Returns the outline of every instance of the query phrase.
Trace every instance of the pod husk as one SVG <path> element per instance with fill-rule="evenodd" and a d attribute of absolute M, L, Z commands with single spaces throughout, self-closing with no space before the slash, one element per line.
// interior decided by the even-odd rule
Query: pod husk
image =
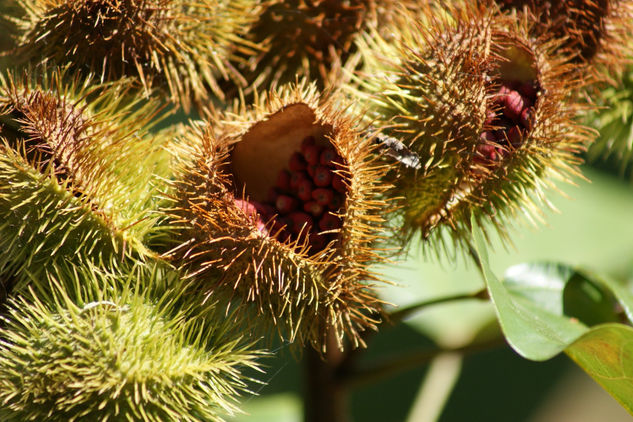
<path fill-rule="evenodd" d="M 382 260 L 373 245 L 380 237 L 387 205 L 379 196 L 386 188 L 380 181 L 386 170 L 372 159 L 372 141 L 362 135 L 352 120 L 344 115 L 345 105 L 330 97 L 320 96 L 314 87 L 303 83 L 297 86 L 287 86 L 263 96 L 252 109 L 237 104 L 232 112 L 218 115 L 206 125 L 198 125 L 182 143 L 183 150 L 178 154 L 183 162 L 175 186 L 175 207 L 171 212 L 175 226 L 182 226 L 182 242 L 170 255 L 189 270 L 189 277 L 199 279 L 200 287 L 210 294 L 219 294 L 235 305 L 254 308 L 259 325 L 276 326 L 282 338 L 302 344 L 310 344 L 317 350 L 326 351 L 328 336 L 334 334 L 340 349 L 344 347 L 346 337 L 353 348 L 363 345 L 362 332 L 377 325 L 382 303 L 373 290 L 373 283 L 377 279 L 367 266 Z M 274 175 L 308 134 L 332 144 L 347 163 L 337 171 L 347 179 L 348 190 L 337 239 L 316 253 L 309 253 L 307 243 L 296 240 L 281 240 L 272 232 L 267 234 L 258 230 L 256 222 L 234 203 L 235 198 L 259 199 L 274 182 Z"/>

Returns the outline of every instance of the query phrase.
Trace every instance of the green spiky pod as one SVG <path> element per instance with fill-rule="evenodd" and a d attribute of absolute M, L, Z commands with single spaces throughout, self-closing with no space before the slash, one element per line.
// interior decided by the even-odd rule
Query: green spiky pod
<path fill-rule="evenodd" d="M 235 50 L 245 49 L 253 53 L 241 36 L 260 12 L 259 0 L 202 0 L 193 2 L 181 0 L 19 0 L 26 13 L 16 19 L 19 30 L 15 57 L 33 62 L 60 65 L 72 64 L 72 71 L 94 75 L 102 81 L 111 81 L 126 77 L 139 78 L 147 95 L 152 88 L 168 92 L 173 103 L 180 104 L 188 111 L 191 105 L 206 104 L 212 95 L 223 98 L 223 93 L 218 84 L 218 79 L 240 78 L 228 61 Z"/>
<path fill-rule="evenodd" d="M 320 88 L 337 85 L 344 76 L 341 70 L 350 60 L 355 50 L 354 38 L 363 30 L 378 24 L 383 25 L 389 20 L 397 5 L 413 7 L 411 1 L 399 2 L 392 0 L 318 0 L 314 1 L 302 0 L 272 0 L 268 5 L 250 32 L 250 38 L 254 43 L 264 46 L 265 51 L 248 59 L 247 79 L 255 85 L 267 88 L 272 84 L 293 83 L 296 77 L 308 77 L 318 82 Z"/>
<path fill-rule="evenodd" d="M 551 178 L 564 179 L 576 174 L 580 160 L 575 154 L 583 149 L 589 138 L 589 131 L 573 121 L 575 108 L 566 98 L 576 82 L 565 78 L 569 71 L 564 59 L 552 54 L 557 45 L 531 38 L 527 20 L 517 21 L 497 16 L 480 9 L 454 10 L 438 17 L 429 8 L 423 17 L 403 13 L 398 42 L 388 42 L 375 33 L 368 34 L 360 45 L 369 66 L 362 73 L 377 75 L 372 78 L 359 79 L 359 90 L 351 90 L 372 106 L 372 112 L 368 114 L 376 124 L 387 126 L 387 133 L 398 139 L 419 156 L 419 169 L 403 166 L 389 177 L 397 185 L 391 196 L 403 196 L 402 231 L 404 241 L 419 231 L 441 253 L 439 246 L 448 238 L 459 247 L 469 242 L 471 214 L 484 229 L 494 227 L 501 237 L 507 239 L 507 222 L 518 215 L 538 216 L 545 200 L 543 191 Z M 428 22 L 424 26 L 415 22 Z"/>
<path fill-rule="evenodd" d="M 578 69 L 586 70 L 593 82 L 616 82 L 612 77 L 621 73 L 630 61 L 630 52 L 633 47 L 633 2 L 629 0 L 515 0 L 511 2 L 504 1 L 499 2 L 502 9 L 512 13 L 525 14 L 535 23 L 531 29 L 533 35 L 539 37 L 557 38 L 562 41 L 558 49 L 559 53 L 569 55 L 575 63 L 587 65 Z"/>
<path fill-rule="evenodd" d="M 588 151 L 589 160 L 612 158 L 619 164 L 621 173 L 625 174 L 630 171 L 629 167 L 633 162 L 633 66 L 630 66 L 623 72 L 618 85 L 607 87 L 601 90 L 601 95 L 597 102 L 598 108 L 586 118 L 590 125 L 598 130 L 600 134 L 595 142 Z"/>
<path fill-rule="evenodd" d="M 236 398 L 248 391 L 246 382 L 253 381 L 242 373 L 247 368 L 258 369 L 257 358 L 263 354 L 253 349 L 252 342 L 236 331 L 234 318 L 217 311 L 213 304 L 189 306 L 174 301 L 181 296 L 183 285 L 176 280 L 169 281 L 169 289 L 155 296 L 157 284 L 165 283 L 155 274 L 144 271 L 120 278 L 86 268 L 80 271 L 67 269 L 61 276 L 67 280 L 48 278 L 51 288 L 28 292 L 28 298 L 18 297 L 11 300 L 9 313 L 2 318 L 3 325 L 0 331 L 0 417 L 3 421 L 176 421 L 221 421 L 239 411 L 236 405 Z M 205 314 L 206 319 L 195 317 L 201 313 Z"/>
<path fill-rule="evenodd" d="M 68 260 L 79 263 L 96 262 L 113 267 L 124 258 L 142 259 L 153 254 L 144 247 L 144 238 L 151 237 L 154 218 L 151 214 L 152 204 L 151 168 L 145 160 L 155 159 L 157 147 L 147 133 L 148 123 L 156 114 L 153 105 L 123 104 L 117 99 L 125 96 L 126 84 L 95 86 L 62 83 L 64 72 L 54 71 L 49 74 L 19 78 L 10 75 L 0 76 L 0 118 L 3 124 L 0 130 L 0 247 L 0 272 L 16 275 L 23 281 L 37 278 L 56 262 Z"/>
<path fill-rule="evenodd" d="M 361 135 L 354 122 L 342 114 L 346 107 L 331 97 L 321 97 L 313 86 L 287 86 L 263 96 L 250 112 L 242 105 L 212 120 L 208 126 L 197 126 L 182 144 L 184 149 L 179 155 L 184 162 L 175 186 L 174 226 L 182 226 L 182 242 L 171 254 L 209 294 L 221 295 L 236 305 L 256 310 L 258 322 L 269 327 L 274 324 L 283 338 L 324 351 L 333 345 L 343 349 L 346 335 L 354 348 L 364 344 L 359 333 L 374 326 L 382 304 L 371 288 L 376 279 L 367 266 L 381 260 L 373 246 L 379 235 L 388 206 L 379 196 L 385 189 L 380 181 L 386 169 L 372 161 L 372 141 Z M 328 345 L 328 339 L 338 340 Z"/>

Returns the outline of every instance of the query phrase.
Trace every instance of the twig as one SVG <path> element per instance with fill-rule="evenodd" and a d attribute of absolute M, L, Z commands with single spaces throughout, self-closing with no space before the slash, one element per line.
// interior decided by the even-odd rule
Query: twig
<path fill-rule="evenodd" d="M 440 354 L 448 352 L 466 354 L 498 347 L 505 342 L 501 336 L 496 338 L 478 343 L 473 343 L 459 348 L 449 349 L 440 348 L 436 349 L 424 349 L 393 357 L 360 370 L 353 370 L 345 374 L 341 374 L 342 381 L 349 389 L 379 381 L 379 380 L 403 371 L 413 369 L 429 362 Z"/>
<path fill-rule="evenodd" d="M 475 299 L 484 300 L 488 300 L 489 298 L 487 290 L 485 288 L 475 292 L 455 294 L 455 295 L 437 298 L 417 303 L 400 309 L 389 314 L 388 322 L 395 325 L 411 315 L 428 307 L 444 303 L 461 300 Z"/>

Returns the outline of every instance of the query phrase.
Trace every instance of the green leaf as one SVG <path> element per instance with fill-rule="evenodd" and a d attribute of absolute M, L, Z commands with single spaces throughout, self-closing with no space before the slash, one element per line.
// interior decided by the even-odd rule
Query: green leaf
<path fill-rule="evenodd" d="M 521 355 L 532 360 L 546 360 L 564 351 L 584 370 L 620 402 L 626 410 L 633 414 L 633 328 L 623 324 L 613 323 L 622 319 L 617 307 L 622 308 L 630 320 L 633 294 L 624 286 L 611 279 L 595 277 L 587 273 L 560 264 L 522 264 L 511 268 L 507 271 L 505 281 L 501 282 L 490 269 L 485 243 L 481 233 L 475 230 L 471 253 L 477 262 L 482 273 L 504 334 L 511 347 Z"/>
<path fill-rule="evenodd" d="M 619 324 L 606 324 L 591 329 L 566 349 L 566 353 L 598 383 L 616 399 L 629 413 L 633 414 L 633 328 Z"/>

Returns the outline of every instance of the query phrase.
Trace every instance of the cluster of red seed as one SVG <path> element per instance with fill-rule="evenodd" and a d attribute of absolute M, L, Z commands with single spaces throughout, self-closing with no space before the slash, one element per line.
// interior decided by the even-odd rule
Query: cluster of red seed
<path fill-rule="evenodd" d="M 306 237 L 310 247 L 310 252 L 314 253 L 324 249 L 327 244 L 336 237 L 336 233 L 326 233 L 341 227 L 342 220 L 338 215 L 344 204 L 347 187 L 342 177 L 334 172 L 344 162 L 342 158 L 331 145 L 325 147 L 318 145 L 314 137 L 308 136 L 302 142 L 300 151 L 294 152 L 290 158 L 287 169 L 280 170 L 275 184 L 269 191 L 267 200 L 263 202 L 236 200 L 236 204 L 255 219 L 259 230 L 272 235 L 281 241 L 296 240 Z"/>
<path fill-rule="evenodd" d="M 526 134 L 531 129 L 531 115 L 537 98 L 538 86 L 535 81 L 525 82 L 518 82 L 504 81 L 495 95 L 493 103 L 488 111 L 485 126 L 490 129 L 486 130 L 480 134 L 480 142 L 476 149 L 477 151 L 476 162 L 489 166 L 504 158 L 521 145 Z"/>

